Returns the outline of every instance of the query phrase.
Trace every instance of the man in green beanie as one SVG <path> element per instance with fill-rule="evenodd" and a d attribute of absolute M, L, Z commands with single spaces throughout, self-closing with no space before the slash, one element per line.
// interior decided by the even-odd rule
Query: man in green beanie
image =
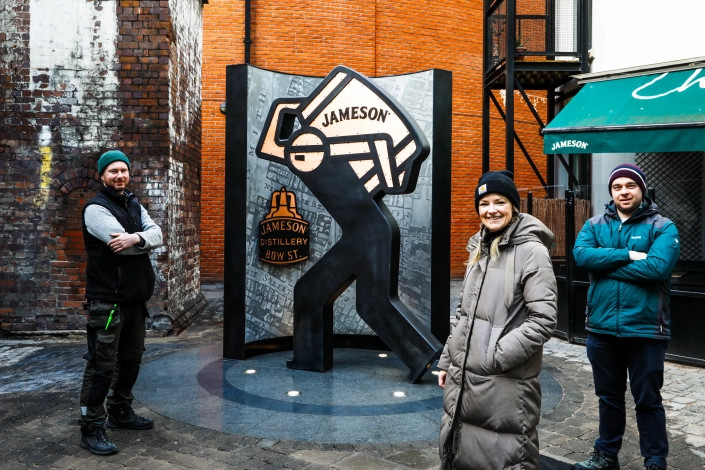
<path fill-rule="evenodd" d="M 146 303 L 153 295 L 155 276 L 149 256 L 150 251 L 162 245 L 162 232 L 139 203 L 135 195 L 126 189 L 130 179 L 130 161 L 122 151 L 109 150 L 98 159 L 98 170 L 102 185 L 99 193 L 88 202 L 83 210 L 83 237 L 88 256 L 86 269 L 87 327 L 88 352 L 83 356 L 87 361 L 80 397 L 81 415 L 81 446 L 98 455 L 111 455 L 119 450 L 108 437 L 104 427 L 146 430 L 153 426 L 153 421 L 135 414 L 132 408 L 133 397 L 131 391 L 138 375 L 144 349 L 145 325 L 148 314 Z M 107 397 L 107 411 L 104 404 Z"/>

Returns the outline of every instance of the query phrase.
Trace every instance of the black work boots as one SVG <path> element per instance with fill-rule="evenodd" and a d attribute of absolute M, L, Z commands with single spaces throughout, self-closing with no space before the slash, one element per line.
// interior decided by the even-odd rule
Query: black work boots
<path fill-rule="evenodd" d="M 81 447 L 87 449 L 94 454 L 99 455 L 111 455 L 118 452 L 118 448 L 108 437 L 102 421 L 97 423 L 82 423 L 81 428 L 82 437 L 80 443 Z M 126 407 L 118 411 L 112 410 L 109 412 L 107 422 L 104 424 L 110 429 L 121 428 L 135 430 L 147 430 L 152 428 L 154 423 L 153 420 L 135 414 L 131 407 Z"/>
<path fill-rule="evenodd" d="M 117 412 L 109 411 L 109 416 L 107 422 L 107 427 L 112 429 L 121 428 L 136 430 L 147 430 L 152 428 L 154 423 L 152 419 L 143 417 L 136 414 L 130 406 Z"/>
<path fill-rule="evenodd" d="M 609 457 L 600 451 L 595 449 L 588 460 L 574 464 L 571 468 L 571 470 L 620 470 L 620 466 L 617 457 Z"/>
<path fill-rule="evenodd" d="M 87 449 L 92 453 L 98 455 L 111 455 L 118 452 L 118 448 L 108 437 L 105 429 L 102 424 L 86 424 L 81 426 L 81 431 L 82 435 L 80 445 L 82 448 Z"/>

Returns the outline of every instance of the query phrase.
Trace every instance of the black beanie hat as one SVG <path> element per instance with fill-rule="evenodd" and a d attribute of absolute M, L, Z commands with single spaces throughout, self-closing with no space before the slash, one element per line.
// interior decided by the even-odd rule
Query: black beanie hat
<path fill-rule="evenodd" d="M 475 191 L 475 204 L 476 210 L 479 214 L 479 200 L 487 194 L 494 193 L 500 194 L 506 197 L 516 209 L 520 207 L 520 197 L 516 186 L 513 180 L 513 173 L 507 170 L 491 171 L 482 175 Z"/>

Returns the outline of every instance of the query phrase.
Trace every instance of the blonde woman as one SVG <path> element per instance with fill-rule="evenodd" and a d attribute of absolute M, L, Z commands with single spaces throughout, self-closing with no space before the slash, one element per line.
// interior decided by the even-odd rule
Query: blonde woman
<path fill-rule="evenodd" d="M 519 213 L 520 198 L 511 171 L 487 172 L 482 176 L 475 191 L 475 204 L 482 223 L 480 231 L 471 238 L 468 245 L 470 256 L 463 284 L 460 304 L 457 311 L 459 321 L 449 337 L 439 363 L 439 385 L 444 388 L 444 412 L 440 434 L 440 455 L 443 469 L 468 470 L 539 469 L 539 445 L 536 427 L 540 417 L 541 390 L 538 376 L 541 369 L 543 344 L 550 338 L 556 326 L 557 288 L 548 249 L 553 244 L 554 236 L 541 221 L 527 214 Z"/>

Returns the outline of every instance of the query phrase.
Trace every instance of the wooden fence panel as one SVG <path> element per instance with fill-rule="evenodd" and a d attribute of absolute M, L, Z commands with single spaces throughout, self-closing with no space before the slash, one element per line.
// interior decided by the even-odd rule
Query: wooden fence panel
<path fill-rule="evenodd" d="M 554 234 L 556 238 L 554 246 L 548 251 L 553 258 L 565 258 L 565 199 L 533 199 L 533 215 L 544 223 Z M 576 238 L 584 224 L 591 216 L 590 200 L 575 199 L 575 216 Z M 526 199 L 521 199 L 521 212 L 526 212 Z"/>

